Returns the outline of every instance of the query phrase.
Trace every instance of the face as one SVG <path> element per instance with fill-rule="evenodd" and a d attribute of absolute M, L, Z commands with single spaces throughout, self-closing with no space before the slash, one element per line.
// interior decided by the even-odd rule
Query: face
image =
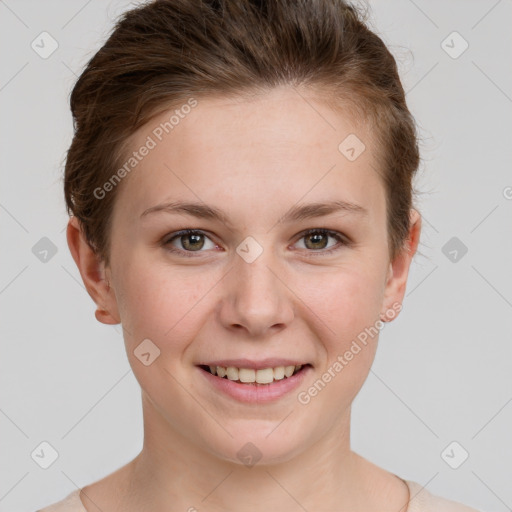
<path fill-rule="evenodd" d="M 389 262 L 386 226 L 386 199 L 371 134 L 346 115 L 334 111 L 311 94 L 284 88 L 251 99 L 203 98 L 167 132 L 159 130 L 174 112 L 159 115 L 133 135 L 129 146 L 142 158 L 119 186 L 112 221 L 109 290 L 101 282 L 89 283 L 90 294 L 108 308 L 106 323 L 122 322 L 129 362 L 160 423 L 189 442 L 222 459 L 241 463 L 237 454 L 248 441 L 256 445 L 263 463 L 288 460 L 337 430 L 348 430 L 351 404 L 367 376 L 375 354 L 381 315 L 391 310 L 391 317 L 398 315 L 412 252 Z M 238 383 L 212 375 L 199 366 L 219 362 L 249 369 L 303 364 L 297 375 L 269 384 Z M 357 158 L 341 142 L 353 133 L 366 147 Z M 200 207 L 175 209 L 163 205 L 196 202 Z"/>

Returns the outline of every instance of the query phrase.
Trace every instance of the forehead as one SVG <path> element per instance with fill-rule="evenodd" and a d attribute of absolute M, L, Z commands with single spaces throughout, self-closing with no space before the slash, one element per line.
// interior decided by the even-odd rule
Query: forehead
<path fill-rule="evenodd" d="M 117 192 L 116 209 L 124 209 L 128 206 L 134 221 L 145 210 L 169 198 L 198 200 L 236 209 L 243 206 L 250 212 L 267 210 L 280 215 L 279 205 L 290 206 L 302 199 L 308 202 L 339 199 L 369 206 L 377 206 L 384 201 L 382 181 L 377 171 L 374 143 L 365 125 L 348 113 L 333 109 L 319 97 L 293 88 L 281 88 L 249 97 L 198 97 L 193 108 L 182 108 L 178 105 L 156 116 L 131 137 L 126 158 L 146 146 L 151 148 L 140 160 Z"/>

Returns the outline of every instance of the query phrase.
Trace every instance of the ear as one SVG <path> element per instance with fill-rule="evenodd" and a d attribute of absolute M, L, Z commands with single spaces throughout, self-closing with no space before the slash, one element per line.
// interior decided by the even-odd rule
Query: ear
<path fill-rule="evenodd" d="M 95 313 L 96 319 L 100 322 L 106 324 L 119 324 L 120 320 L 118 310 L 115 294 L 110 282 L 109 269 L 106 269 L 100 258 L 94 251 L 86 240 L 80 221 L 73 215 L 68 222 L 67 231 L 67 240 L 70 251 L 75 262 L 78 268 L 87 291 L 95 303 L 98 307 Z"/>
<path fill-rule="evenodd" d="M 407 280 L 411 263 L 418 246 L 421 232 L 421 215 L 414 209 L 410 209 L 410 225 L 409 234 L 403 249 L 390 264 L 386 280 L 383 307 L 381 311 L 381 320 L 385 322 L 393 319 L 399 314 L 406 288 Z"/>

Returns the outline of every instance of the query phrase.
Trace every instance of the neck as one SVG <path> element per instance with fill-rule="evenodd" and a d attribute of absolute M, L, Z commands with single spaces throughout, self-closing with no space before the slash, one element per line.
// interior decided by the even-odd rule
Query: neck
<path fill-rule="evenodd" d="M 262 458 L 252 466 L 214 454 L 208 445 L 201 446 L 167 421 L 143 392 L 144 445 L 140 454 L 127 465 L 98 483 L 85 487 L 81 498 L 88 511 L 101 510 L 132 512 L 146 509 L 156 512 L 172 510 L 222 512 L 235 509 L 239 512 L 253 512 L 266 509 L 287 512 L 322 510 L 335 510 L 340 512 L 407 511 L 408 489 L 401 480 L 351 451 L 350 446 L 350 410 L 322 436 L 305 447 L 298 447 L 296 453 L 287 454 L 286 460 L 270 460 Z"/>
<path fill-rule="evenodd" d="M 176 510 L 199 510 L 207 508 L 211 512 L 221 512 L 235 508 L 239 512 L 252 512 L 263 509 L 270 509 L 283 511 L 300 509 L 313 510 L 322 504 L 321 508 L 341 510 L 343 501 L 348 509 L 354 505 L 355 490 L 361 486 L 359 475 L 360 457 L 350 450 L 350 409 L 341 424 L 336 424 L 328 434 L 311 445 L 288 460 L 273 463 L 245 465 L 241 462 L 222 459 L 175 430 L 160 414 L 149 400 L 143 395 L 145 445 L 139 456 L 132 463 L 130 490 L 130 499 L 154 510 L 168 510 L 169 504 Z"/>

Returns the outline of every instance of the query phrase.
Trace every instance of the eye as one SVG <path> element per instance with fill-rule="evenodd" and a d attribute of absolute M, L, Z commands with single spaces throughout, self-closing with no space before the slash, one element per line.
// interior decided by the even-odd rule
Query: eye
<path fill-rule="evenodd" d="M 165 246 L 177 247 L 173 243 L 175 240 L 182 248 L 167 248 L 171 252 L 185 254 L 190 257 L 192 255 L 185 253 L 198 252 L 203 252 L 201 251 L 205 246 L 205 239 L 209 240 L 209 239 L 202 231 L 196 230 L 188 229 L 176 233 L 170 238 L 163 242 L 164 247 Z M 211 246 L 206 249 L 218 247 L 210 240 Z"/>
<path fill-rule="evenodd" d="M 309 252 L 319 253 L 314 255 L 322 255 L 329 254 L 340 249 L 343 245 L 349 245 L 342 235 L 336 232 L 319 228 L 308 230 L 302 233 L 300 240 L 305 240 L 304 245 L 306 249 L 310 249 Z M 334 244 L 328 247 L 328 238 L 332 238 L 338 241 L 338 244 Z M 309 257 L 312 254 L 308 254 Z"/>

